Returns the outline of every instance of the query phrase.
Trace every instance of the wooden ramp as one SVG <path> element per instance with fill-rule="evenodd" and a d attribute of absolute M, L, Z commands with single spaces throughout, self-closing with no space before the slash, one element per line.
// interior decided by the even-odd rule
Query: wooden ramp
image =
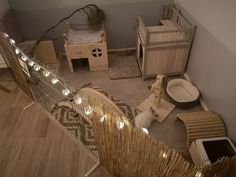
<path fill-rule="evenodd" d="M 191 144 L 194 140 L 204 138 L 221 137 L 226 136 L 226 133 L 224 124 L 221 118 L 216 114 L 212 112 L 206 111 L 200 111 L 202 112 L 182 113 L 178 114 L 176 119 L 182 120 L 186 128 L 187 134 L 187 148 L 189 148 Z"/>

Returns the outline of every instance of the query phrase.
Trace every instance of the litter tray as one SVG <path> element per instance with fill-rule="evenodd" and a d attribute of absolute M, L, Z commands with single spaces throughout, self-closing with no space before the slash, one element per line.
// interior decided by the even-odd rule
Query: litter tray
<path fill-rule="evenodd" d="M 224 157 L 232 157 L 236 155 L 236 150 L 233 144 L 228 137 L 220 137 L 218 138 L 217 138 L 197 139 L 196 144 L 200 152 L 200 154 L 202 161 L 206 162 L 210 162 L 207 164 L 213 163 L 220 159 Z"/>
<path fill-rule="evenodd" d="M 169 96 L 175 105 L 180 108 L 188 108 L 193 106 L 198 102 L 200 94 L 197 88 L 194 86 L 189 82 L 183 79 L 174 79 L 169 82 L 168 82 L 166 91 L 168 96 Z"/>

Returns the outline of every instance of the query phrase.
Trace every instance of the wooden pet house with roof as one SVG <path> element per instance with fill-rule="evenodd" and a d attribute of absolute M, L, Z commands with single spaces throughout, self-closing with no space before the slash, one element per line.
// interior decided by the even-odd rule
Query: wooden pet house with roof
<path fill-rule="evenodd" d="M 153 77 L 160 73 L 170 75 L 174 75 L 183 74 L 185 70 L 192 41 L 194 36 L 195 30 L 195 26 L 190 23 L 174 6 L 164 6 L 162 13 L 161 25 L 155 26 L 146 26 L 143 21 L 141 17 L 137 17 L 137 52 L 136 56 L 142 73 L 143 78 Z"/>
<path fill-rule="evenodd" d="M 82 59 L 87 58 L 88 60 L 90 71 L 108 70 L 108 60 L 107 47 L 106 34 L 104 26 L 96 28 L 97 29 L 92 29 L 87 26 L 71 24 L 68 23 L 68 26 L 66 34 L 64 34 L 64 45 L 70 70 L 74 73 L 74 70 L 72 62 L 74 59 Z"/>

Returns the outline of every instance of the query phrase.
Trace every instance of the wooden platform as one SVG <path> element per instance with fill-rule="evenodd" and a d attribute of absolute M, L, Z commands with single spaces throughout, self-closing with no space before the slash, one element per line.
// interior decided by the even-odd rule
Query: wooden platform
<path fill-rule="evenodd" d="M 226 136 L 226 133 L 224 124 L 221 118 L 216 114 L 212 112 L 206 111 L 202 111 L 200 112 L 186 113 L 182 113 L 178 114 L 176 119 L 179 120 L 183 121 L 184 124 L 186 128 L 187 134 L 187 148 L 190 148 L 191 143 L 197 139 L 205 138 L 220 137 Z"/>
<path fill-rule="evenodd" d="M 163 99 L 161 99 L 160 109 L 155 109 L 155 112 L 157 112 L 159 116 L 155 119 L 160 122 L 163 122 L 165 119 L 171 112 L 174 108 L 175 106 L 167 101 Z M 152 94 L 138 106 L 137 109 L 143 112 L 144 111 L 150 110 L 150 107 L 155 108 L 155 107 L 153 103 L 153 94 Z"/>

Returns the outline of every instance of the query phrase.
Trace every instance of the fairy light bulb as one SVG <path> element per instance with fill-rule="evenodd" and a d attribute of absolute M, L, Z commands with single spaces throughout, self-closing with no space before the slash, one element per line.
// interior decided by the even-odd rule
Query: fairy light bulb
<path fill-rule="evenodd" d="M 42 68 L 40 66 L 36 64 L 35 66 L 34 64 L 34 70 L 37 71 L 38 71 Z"/>
<path fill-rule="evenodd" d="M 119 120 L 118 122 L 117 120 L 117 125 L 118 129 L 122 129 L 124 126 L 124 122 Z"/>
<path fill-rule="evenodd" d="M 195 177 L 201 177 L 202 175 L 202 174 L 199 170 L 195 175 Z"/>
<path fill-rule="evenodd" d="M 17 55 L 20 53 L 20 50 L 17 48 L 16 47 L 15 52 Z"/>
<path fill-rule="evenodd" d="M 92 108 L 89 106 L 87 106 L 87 108 L 86 106 L 84 110 L 86 115 L 90 115 L 92 112 Z"/>
<path fill-rule="evenodd" d="M 78 105 L 82 103 L 82 98 L 78 96 L 76 96 L 76 98 L 74 100 L 75 104 L 79 104 Z"/>
<path fill-rule="evenodd" d="M 21 58 L 23 61 L 27 61 L 28 59 L 28 57 L 24 55 L 22 55 Z"/>
<path fill-rule="evenodd" d="M 29 61 L 28 64 L 28 65 L 32 67 L 34 64 L 34 62 L 33 61 Z"/>
<path fill-rule="evenodd" d="M 70 92 L 70 90 L 66 88 L 67 89 L 63 89 L 62 92 L 62 93 L 64 96 L 68 96 Z"/>
<path fill-rule="evenodd" d="M 43 73 L 44 76 L 47 77 L 51 74 L 50 73 L 48 70 L 44 70 Z"/>
<path fill-rule="evenodd" d="M 99 122 L 100 120 L 100 124 L 101 122 L 102 124 L 107 116 L 106 115 L 104 115 L 101 117 L 100 118 Z"/>
<path fill-rule="evenodd" d="M 57 84 L 55 83 L 59 82 L 58 78 L 52 78 L 51 82 L 53 83 L 51 84 Z"/>
<path fill-rule="evenodd" d="M 10 40 L 11 45 L 14 45 L 15 44 L 15 40 L 11 39 Z"/>
<path fill-rule="evenodd" d="M 145 134 L 149 134 L 149 132 L 147 128 L 142 128 L 142 130 Z"/>
<path fill-rule="evenodd" d="M 164 152 L 162 155 L 162 157 L 166 159 L 168 157 L 167 153 Z"/>
<path fill-rule="evenodd" d="M 6 33 L 4 33 L 4 37 L 8 38 L 10 36 Z"/>

